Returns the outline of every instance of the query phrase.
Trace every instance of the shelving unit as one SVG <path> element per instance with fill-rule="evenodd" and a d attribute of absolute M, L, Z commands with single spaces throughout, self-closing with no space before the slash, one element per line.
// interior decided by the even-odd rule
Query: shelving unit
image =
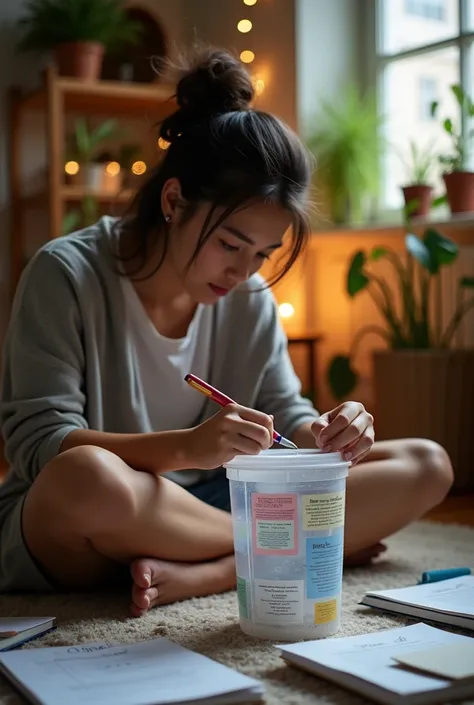
<path fill-rule="evenodd" d="M 67 185 L 64 180 L 64 151 L 65 137 L 64 124 L 66 115 L 74 113 L 85 116 L 110 116 L 127 118 L 148 117 L 152 123 L 158 122 L 175 109 L 175 103 L 172 97 L 173 89 L 161 84 L 138 84 L 107 81 L 85 82 L 77 79 L 59 76 L 53 67 L 48 67 L 44 73 L 40 89 L 26 94 L 17 88 L 11 88 L 10 99 L 10 182 L 11 204 L 10 265 L 12 296 L 15 291 L 25 258 L 24 213 L 28 207 L 45 205 L 49 220 L 49 238 L 61 237 L 63 217 L 68 204 L 80 202 L 89 194 L 103 204 L 114 203 L 126 203 L 133 194 L 132 190 L 126 189 L 116 195 L 88 190 L 84 187 Z M 33 194 L 25 194 L 21 171 L 21 155 L 23 147 L 23 117 L 27 112 L 43 112 L 46 118 L 47 168 L 47 187 Z"/>

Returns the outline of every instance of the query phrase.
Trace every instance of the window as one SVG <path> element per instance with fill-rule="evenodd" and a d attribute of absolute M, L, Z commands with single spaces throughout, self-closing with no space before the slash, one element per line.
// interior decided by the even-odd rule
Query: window
<path fill-rule="evenodd" d="M 441 166 L 438 157 L 451 151 L 451 140 L 442 127 L 442 119 L 450 117 L 456 129 L 472 130 L 467 119 L 462 122 L 458 104 L 451 90 L 452 84 L 460 84 L 474 101 L 474 0 L 377 0 L 377 68 L 381 110 L 385 117 L 385 132 L 386 144 L 383 173 L 383 196 L 386 209 L 399 211 L 403 206 L 401 186 L 408 184 L 412 177 L 409 158 L 412 141 L 419 149 L 431 152 L 431 180 L 436 196 L 444 194 Z M 438 104 L 438 115 L 433 118 L 430 107 L 435 100 Z"/>
<path fill-rule="evenodd" d="M 446 12 L 445 4 L 445 0 L 405 0 L 405 13 L 411 15 L 426 19 L 430 19 L 440 21 L 444 21 Z"/>
<path fill-rule="evenodd" d="M 432 112 L 432 104 L 435 102 L 439 102 L 438 87 L 437 80 L 431 77 L 421 76 L 419 80 L 418 90 L 419 94 L 419 119 L 425 122 L 429 121 L 433 119 Z"/>

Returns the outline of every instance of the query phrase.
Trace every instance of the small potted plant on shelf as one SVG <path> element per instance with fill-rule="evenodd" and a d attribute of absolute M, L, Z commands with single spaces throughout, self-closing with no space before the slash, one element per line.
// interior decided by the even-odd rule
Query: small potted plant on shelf
<path fill-rule="evenodd" d="M 409 159 L 404 161 L 409 175 L 407 184 L 401 187 L 405 202 L 405 211 L 415 217 L 428 215 L 432 206 L 433 188 L 430 184 L 432 168 L 435 158 L 432 144 L 420 149 L 412 139 L 409 146 Z"/>
<path fill-rule="evenodd" d="M 385 325 L 368 325 L 356 332 L 348 355 L 338 354 L 331 359 L 327 372 L 328 383 L 336 399 L 343 399 L 352 393 L 358 382 L 358 374 L 353 362 L 363 338 L 370 333 L 380 336 L 386 347 L 373 353 L 376 430 L 378 439 L 421 436 L 438 441 L 449 453 L 456 469 L 456 488 L 474 487 L 474 475 L 471 471 L 474 443 L 471 422 L 474 417 L 474 349 L 462 349 L 455 346 L 456 334 L 467 313 L 474 308 L 474 296 L 465 296 L 465 291 L 474 289 L 474 277 L 458 277 L 454 310 L 444 311 L 447 297 L 442 288 L 442 271 L 456 262 L 459 249 L 455 242 L 429 227 L 421 238 L 408 232 L 405 237 L 405 256 L 387 247 L 375 247 L 368 252 L 359 251 L 354 254 L 347 270 L 346 291 L 352 299 L 365 291 L 372 299 Z M 392 266 L 393 277 L 377 274 L 377 264 L 383 259 Z"/>
<path fill-rule="evenodd" d="M 468 169 L 469 160 L 474 129 L 468 124 L 467 134 L 463 134 L 460 120 L 458 129 L 451 118 L 444 118 L 442 123 L 444 130 L 450 138 L 452 143 L 452 150 L 449 154 L 440 156 L 439 160 L 446 170 L 443 176 L 446 189 L 446 194 L 450 209 L 452 214 L 468 212 L 474 212 L 474 173 Z M 474 116 L 474 105 L 471 99 L 465 92 L 459 84 L 451 85 L 451 90 L 456 99 L 461 112 L 470 121 Z M 438 110 L 438 102 L 432 102 L 432 115 L 436 117 Z"/>
<path fill-rule="evenodd" d="M 316 125 L 308 137 L 308 146 L 316 160 L 316 172 L 317 186 L 322 190 L 328 203 L 331 218 L 334 223 L 357 223 L 363 221 L 367 214 L 370 199 L 378 195 L 380 182 L 381 136 L 382 119 L 377 112 L 376 103 L 371 94 L 361 95 L 355 87 L 349 86 L 336 103 L 323 103 L 315 121 Z"/>
<path fill-rule="evenodd" d="M 70 141 L 68 152 L 67 163 L 73 162 L 75 166 L 72 177 L 66 172 L 66 181 L 78 185 L 84 186 L 87 191 L 106 193 L 112 195 L 117 194 L 121 187 L 121 172 L 120 165 L 113 160 L 111 152 L 105 149 L 105 145 L 108 140 L 117 134 L 117 120 L 109 119 L 99 124 L 93 128 L 89 128 L 88 124 L 84 118 L 77 118 L 75 122 L 75 129 Z"/>
<path fill-rule="evenodd" d="M 122 0 L 29 0 L 26 4 L 26 15 L 19 20 L 19 27 L 24 32 L 18 48 L 27 51 L 54 51 L 55 59 L 60 74 L 79 78 L 85 80 L 92 80 L 100 78 L 104 52 L 118 48 L 129 42 L 137 42 L 141 28 L 139 23 L 130 20 L 126 14 Z"/>

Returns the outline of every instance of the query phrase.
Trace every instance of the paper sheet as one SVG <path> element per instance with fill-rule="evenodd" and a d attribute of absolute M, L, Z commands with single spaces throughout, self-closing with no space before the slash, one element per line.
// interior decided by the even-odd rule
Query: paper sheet
<path fill-rule="evenodd" d="M 471 643 L 468 642 L 446 646 L 437 647 L 411 653 L 396 656 L 395 660 L 410 667 L 424 671 L 447 678 L 454 679 L 474 678 L 474 639 L 470 639 Z"/>
<path fill-rule="evenodd" d="M 187 700 L 210 699 L 220 694 L 243 690 L 253 693 L 263 691 L 259 682 L 201 655 L 188 650 L 166 639 L 159 638 L 130 645 L 110 646 L 103 643 L 12 652 L 0 655 L 0 661 L 41 700 L 49 705 L 82 705 L 86 702 L 90 705 L 155 705 L 165 703 L 176 703 Z"/>
<path fill-rule="evenodd" d="M 410 587 L 387 590 L 369 591 L 365 594 L 381 597 L 405 604 L 439 610 L 449 613 L 474 616 L 474 575 L 469 575 L 438 582 L 418 585 Z"/>
<path fill-rule="evenodd" d="M 54 617 L 21 617 L 11 618 L 7 617 L 5 618 L 0 618 L 0 638 L 3 638 L 13 636 L 21 632 L 41 625 L 54 620 Z"/>
<path fill-rule="evenodd" d="M 430 647 L 455 644 L 463 642 L 471 642 L 471 638 L 449 633 L 420 623 L 414 625 L 346 638 L 335 638 L 279 647 L 283 653 L 295 654 L 333 669 L 350 674 L 402 695 L 408 695 L 445 687 L 451 683 L 446 679 L 402 669 L 393 659 L 399 654 L 417 651 Z"/>

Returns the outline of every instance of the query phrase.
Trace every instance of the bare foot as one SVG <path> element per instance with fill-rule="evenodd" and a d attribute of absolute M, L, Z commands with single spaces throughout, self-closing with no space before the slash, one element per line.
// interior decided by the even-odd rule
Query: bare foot
<path fill-rule="evenodd" d="M 153 558 L 143 558 L 135 560 L 130 567 L 133 580 L 131 612 L 133 616 L 138 617 L 143 615 L 152 607 L 171 603 L 193 597 L 198 597 L 234 589 L 236 580 L 234 555 L 231 555 L 211 562 L 199 563 L 181 563 L 164 561 Z"/>
<path fill-rule="evenodd" d="M 386 544 L 381 543 L 377 543 L 369 547 L 365 548 L 346 557 L 344 557 L 344 565 L 348 567 L 362 566 L 367 564 L 379 556 L 379 555 L 387 550 Z"/>

